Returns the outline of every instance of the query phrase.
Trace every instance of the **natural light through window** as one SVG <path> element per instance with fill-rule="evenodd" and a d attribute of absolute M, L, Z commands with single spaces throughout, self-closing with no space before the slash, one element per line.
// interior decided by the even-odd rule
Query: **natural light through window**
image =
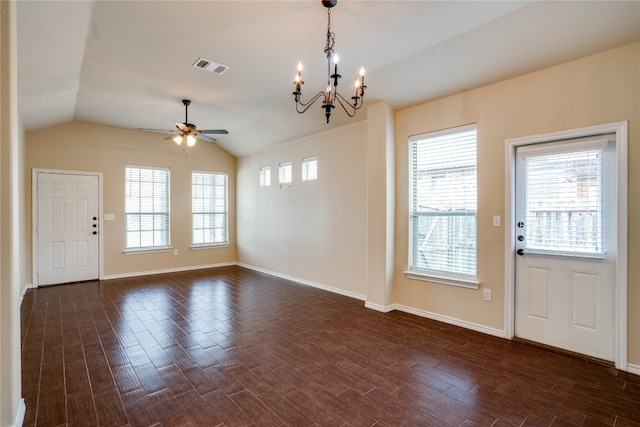
<path fill-rule="evenodd" d="M 169 247 L 169 168 L 160 168 L 127 166 L 125 173 L 125 249 L 163 249 Z"/>
<path fill-rule="evenodd" d="M 292 164 L 289 160 L 289 162 L 286 162 L 280 163 L 279 168 L 279 182 L 281 186 L 284 184 L 290 184 L 292 181 Z"/>
<path fill-rule="evenodd" d="M 317 180 L 318 172 L 317 167 L 318 169 L 318 165 L 317 156 L 302 158 L 302 180 L 305 181 Z"/>
<path fill-rule="evenodd" d="M 201 246 L 228 244 L 228 185 L 228 177 L 226 173 L 221 173 L 201 171 L 192 171 L 192 246 Z"/>
<path fill-rule="evenodd" d="M 409 273 L 444 279 L 445 283 L 457 284 L 463 286 L 476 286 L 477 171 L 477 133 L 475 125 L 415 136 L 410 138 L 410 174 L 409 191 L 410 195 L 409 252 Z"/>
<path fill-rule="evenodd" d="M 269 166 L 265 166 L 260 168 L 260 186 L 262 187 L 271 185 L 271 167 Z"/>

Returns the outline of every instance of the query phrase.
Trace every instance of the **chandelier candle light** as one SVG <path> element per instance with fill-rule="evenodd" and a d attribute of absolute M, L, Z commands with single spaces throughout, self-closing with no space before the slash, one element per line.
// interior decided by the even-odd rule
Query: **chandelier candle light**
<path fill-rule="evenodd" d="M 337 0 L 321 0 L 322 5 L 327 8 L 328 17 L 327 34 L 326 44 L 324 49 L 327 59 L 327 86 L 326 91 L 322 91 L 317 94 L 306 103 L 300 100 L 302 93 L 301 88 L 304 83 L 302 79 L 302 63 L 298 62 L 298 70 L 294 82 L 295 90 L 293 93 L 296 105 L 296 112 L 303 113 L 313 104 L 319 99 L 323 98 L 322 107 L 325 111 L 326 120 L 328 124 L 333 110 L 337 102 L 342 107 L 349 117 L 353 117 L 363 104 L 365 89 L 365 71 L 363 67 L 360 68 L 360 76 L 355 83 L 355 93 L 350 102 L 337 91 L 338 82 L 341 76 L 338 72 L 338 67 L 339 57 L 334 51 L 335 35 L 331 30 L 331 8 L 337 4 Z"/>

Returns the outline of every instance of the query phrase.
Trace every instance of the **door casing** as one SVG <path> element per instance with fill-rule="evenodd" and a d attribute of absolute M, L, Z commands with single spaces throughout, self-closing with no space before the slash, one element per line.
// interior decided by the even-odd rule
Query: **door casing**
<path fill-rule="evenodd" d="M 627 154 L 628 150 L 628 121 L 617 122 L 569 130 L 509 139 L 505 140 L 505 275 L 504 330 L 506 338 L 513 339 L 515 332 L 515 250 L 516 234 L 514 229 L 515 219 L 515 200 L 516 148 L 520 146 L 610 133 L 614 133 L 616 141 L 615 178 L 617 206 L 617 226 L 616 237 L 617 243 L 615 268 L 614 300 L 615 322 L 614 339 L 615 367 L 628 372 L 627 351 L 627 233 L 628 202 L 627 198 L 628 176 Z"/>
<path fill-rule="evenodd" d="M 32 283 L 33 287 L 39 287 L 38 268 L 39 263 L 38 252 L 38 206 L 37 187 L 38 173 L 47 173 L 56 174 L 75 175 L 96 176 L 98 179 L 98 210 L 99 214 L 98 253 L 98 263 L 99 281 L 103 278 L 103 228 L 103 174 L 100 172 L 75 171 L 33 168 L 32 171 Z"/>

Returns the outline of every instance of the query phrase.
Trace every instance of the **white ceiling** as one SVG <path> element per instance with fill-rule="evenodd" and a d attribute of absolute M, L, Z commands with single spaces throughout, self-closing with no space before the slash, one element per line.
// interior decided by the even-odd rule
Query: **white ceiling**
<path fill-rule="evenodd" d="M 337 107 L 328 126 L 321 108 L 315 105 L 304 115 L 296 114 L 291 93 L 298 59 L 305 63 L 303 100 L 326 87 L 326 61 L 324 54 L 327 12 L 318 0 L 288 1 L 58 1 L 18 1 L 18 63 L 20 116 L 27 132 L 75 120 L 134 129 L 145 128 L 173 129 L 174 121 L 184 121 L 183 98 L 192 99 L 188 120 L 202 129 L 226 128 L 230 134 L 219 136 L 217 143 L 237 157 L 366 117 L 363 110 L 352 120 Z M 341 0 L 331 13 L 344 94 L 349 96 L 360 64 L 367 68 L 366 104 L 385 99 L 394 108 L 404 107 L 515 76 L 611 48 L 640 41 L 640 1 L 379 1 Z M 200 56 L 231 67 L 221 76 L 191 66 Z M 171 143 L 158 134 L 158 144 Z"/>

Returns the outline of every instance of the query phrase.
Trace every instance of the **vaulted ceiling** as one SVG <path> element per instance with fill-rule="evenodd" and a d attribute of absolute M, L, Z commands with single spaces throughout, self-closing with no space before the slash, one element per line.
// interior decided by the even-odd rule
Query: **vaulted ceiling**
<path fill-rule="evenodd" d="M 184 121 L 183 98 L 192 99 L 188 120 L 202 129 L 227 128 L 230 134 L 219 136 L 217 143 L 237 157 L 366 117 L 364 110 L 351 120 L 337 107 L 328 126 L 319 105 L 302 115 L 295 113 L 292 91 L 297 62 L 304 62 L 305 98 L 326 87 L 326 61 L 323 51 L 326 35 L 327 11 L 318 0 L 290 1 L 260 1 L 18 1 L 18 46 L 19 106 L 22 123 L 28 132 L 72 121 L 79 121 L 134 129 L 145 128 L 174 129 L 174 121 Z M 340 54 L 341 89 L 349 95 L 360 64 L 367 68 L 366 105 L 384 99 L 392 108 L 401 108 L 512 77 L 622 45 L 640 41 L 640 1 L 380 1 L 340 0 L 331 13 L 332 29 L 336 36 L 336 52 Z M 230 67 L 222 74 L 212 73 L 192 66 L 201 57 Z M 158 144 L 171 143 L 158 134 Z"/>

